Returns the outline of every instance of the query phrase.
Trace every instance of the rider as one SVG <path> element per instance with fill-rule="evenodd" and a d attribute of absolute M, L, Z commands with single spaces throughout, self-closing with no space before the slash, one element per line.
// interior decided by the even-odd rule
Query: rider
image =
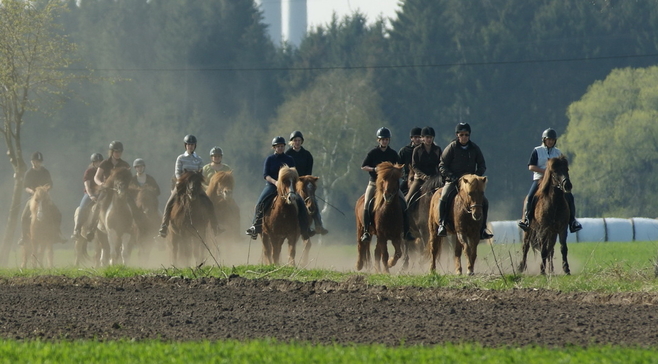
<path fill-rule="evenodd" d="M 52 186 L 53 184 L 50 173 L 43 165 L 43 153 L 36 151 L 31 156 L 31 168 L 26 173 L 24 177 L 24 188 L 30 197 L 34 194 L 37 187 L 46 186 Z M 21 236 L 18 242 L 18 245 L 22 245 L 25 243 L 25 239 L 30 236 L 30 232 L 31 213 L 28 199 L 21 217 Z M 57 207 L 55 206 L 56 219 L 58 228 L 59 229 L 61 222 L 61 213 Z M 63 243 L 67 240 L 60 237 L 59 242 Z"/>
<path fill-rule="evenodd" d="M 193 135 L 186 135 L 184 138 L 184 144 L 185 152 L 177 157 L 175 165 L 175 177 L 178 181 L 184 172 L 190 171 L 197 172 L 202 171 L 203 165 L 203 161 L 195 152 L 197 144 L 197 138 Z M 162 223 L 161 227 L 159 231 L 159 236 L 163 238 L 167 236 L 171 212 L 177 192 L 175 186 L 165 206 Z M 210 207 L 207 212 L 210 216 L 211 226 L 215 235 L 219 234 L 221 231 L 217 223 L 214 208 L 212 208 L 212 203 L 203 190 L 200 195 L 203 200 L 205 205 Z"/>
<path fill-rule="evenodd" d="M 361 238 L 362 243 L 368 241 L 371 237 L 368 229 L 371 222 L 371 218 L 369 208 L 369 203 L 376 191 L 376 181 L 377 177 L 376 166 L 383 162 L 400 163 L 399 155 L 389 146 L 391 137 L 391 133 L 389 129 L 385 127 L 378 128 L 376 135 L 378 142 L 378 146 L 370 150 L 362 163 L 361 169 L 369 172 L 369 182 L 364 195 L 364 209 L 363 214 L 364 232 Z M 403 221 L 404 239 L 409 240 L 415 240 L 409 230 L 409 220 L 405 201 L 401 191 L 398 190 L 398 197 L 402 200 L 403 212 Z"/>
<path fill-rule="evenodd" d="M 410 130 L 410 143 L 406 145 L 399 150 L 400 163 L 404 164 L 403 174 L 402 178 L 402 182 L 400 188 L 404 195 L 408 193 L 409 187 L 409 178 L 413 179 L 415 176 L 409 176 L 411 169 L 412 164 L 413 152 L 414 148 L 421 145 L 421 135 L 422 129 L 419 127 L 415 127 Z"/>
<path fill-rule="evenodd" d="M 132 177 L 130 185 L 130 191 L 134 200 L 137 196 L 137 190 L 141 187 L 146 187 L 150 188 L 154 191 L 156 196 L 160 195 L 161 191 L 159 186 L 155 179 L 150 175 L 145 173 L 146 164 L 143 158 L 138 158 L 133 161 L 133 167 L 137 173 Z"/>
<path fill-rule="evenodd" d="M 407 204 L 409 204 L 410 200 L 413 196 L 429 178 L 440 173 L 438 168 L 442 151 L 439 145 L 434 144 L 435 132 L 432 127 L 427 126 L 422 129 L 421 134 L 422 144 L 414 148 L 411 165 L 415 175 L 406 197 Z"/>
<path fill-rule="evenodd" d="M 277 190 L 276 186 L 279 170 L 284 164 L 290 167 L 295 167 L 295 160 L 284 152 L 286 143 L 284 137 L 278 136 L 272 139 L 272 147 L 275 152 L 264 160 L 263 174 L 265 181 L 265 186 L 259 197 L 255 207 L 255 213 L 252 226 L 245 231 L 254 241 L 262 231 L 262 221 L 265 209 L 264 202 L 272 196 L 276 195 Z M 303 239 L 307 239 L 315 235 L 315 231 L 311 229 L 307 218 L 308 214 L 302 214 L 298 214 L 301 233 Z M 306 208 L 301 198 L 297 198 L 298 207 L 298 211 L 304 211 Z"/>
<path fill-rule="evenodd" d="M 83 175 L 84 194 L 79 206 L 78 213 L 74 218 L 74 229 L 70 239 L 74 240 L 81 239 L 81 229 L 82 225 L 87 219 L 90 211 L 93 205 L 97 200 L 98 196 L 98 186 L 94 181 L 94 177 L 100 164 L 103 160 L 102 154 L 98 153 L 93 153 L 90 158 L 91 162 L 88 166 Z"/>
<path fill-rule="evenodd" d="M 202 171 L 204 178 L 204 186 L 206 189 L 211 178 L 216 172 L 227 171 L 233 170 L 227 165 L 222 163 L 223 155 L 223 151 L 219 146 L 214 146 L 210 151 L 211 163 L 207 164 L 203 167 Z"/>
<path fill-rule="evenodd" d="M 470 140 L 471 128 L 468 123 L 458 123 L 455 128 L 456 138 L 446 147 L 441 156 L 439 167 L 440 172 L 445 182 L 439 204 L 439 220 L 438 236 L 447 236 L 447 231 L 445 225 L 445 218 L 448 212 L 452 196 L 456 193 L 457 183 L 460 177 L 466 174 L 475 174 L 479 176 L 483 175 L 486 169 L 486 164 L 482 153 L 479 147 Z M 488 200 L 484 197 L 483 206 L 483 221 L 480 233 L 481 240 L 491 239 L 493 235 L 487 231 Z"/>
<path fill-rule="evenodd" d="M 295 168 L 297 169 L 299 176 L 303 176 L 312 175 L 313 165 L 313 156 L 309 151 L 302 147 L 304 140 L 303 134 L 299 131 L 293 131 L 290 136 L 289 142 L 290 148 L 284 153 L 290 156 L 295 160 Z M 329 232 L 323 226 L 319 208 L 314 216 L 315 228 L 316 233 L 323 235 L 327 234 Z M 314 201 L 315 205 L 318 206 L 317 201 Z"/>
<path fill-rule="evenodd" d="M 533 172 L 533 181 L 526 199 L 524 219 L 518 222 L 518 226 L 524 230 L 528 229 L 531 217 L 533 217 L 534 204 L 533 200 L 538 188 L 539 182 L 543 177 L 548 159 L 558 157 L 562 155 L 561 151 L 556 147 L 557 139 L 557 133 L 553 128 L 548 128 L 542 134 L 542 145 L 535 147 L 528 163 L 528 169 Z M 570 211 L 569 229 L 572 234 L 582 229 L 582 225 L 575 219 L 575 205 L 572 193 L 566 193 L 565 195 Z"/>

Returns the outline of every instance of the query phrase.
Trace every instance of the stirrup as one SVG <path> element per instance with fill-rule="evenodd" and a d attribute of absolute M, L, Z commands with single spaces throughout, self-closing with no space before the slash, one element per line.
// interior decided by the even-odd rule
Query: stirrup
<path fill-rule="evenodd" d="M 517 223 L 518 227 L 522 229 L 523 231 L 527 231 L 529 227 L 529 223 L 528 221 L 524 219 L 525 220 L 519 220 Z"/>
<path fill-rule="evenodd" d="M 158 237 L 162 238 L 166 238 L 167 236 L 168 230 L 168 226 L 166 225 L 162 225 L 158 233 Z"/>
<path fill-rule="evenodd" d="M 246 230 L 245 233 L 245 234 L 250 236 L 252 240 L 256 240 L 258 238 L 258 234 L 257 229 L 255 226 L 252 226 Z"/>
<path fill-rule="evenodd" d="M 492 239 L 494 235 L 488 232 L 487 229 L 483 229 L 480 234 L 480 239 L 483 240 L 487 240 Z"/>
<path fill-rule="evenodd" d="M 444 223 L 440 224 L 438 229 L 437 230 L 437 234 L 439 237 L 443 237 L 447 236 L 447 230 Z"/>
<path fill-rule="evenodd" d="M 361 242 L 366 242 L 370 240 L 371 238 L 371 237 L 370 233 L 366 231 L 366 232 L 363 233 L 360 239 Z"/>

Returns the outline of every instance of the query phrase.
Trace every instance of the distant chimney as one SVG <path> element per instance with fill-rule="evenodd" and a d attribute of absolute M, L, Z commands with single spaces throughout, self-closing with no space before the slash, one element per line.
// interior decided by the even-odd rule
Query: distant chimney
<path fill-rule="evenodd" d="M 282 41 L 282 28 L 281 17 L 282 11 L 281 0 L 256 0 L 259 9 L 263 14 L 263 21 L 268 27 L 268 33 L 275 46 L 279 46 Z"/>
<path fill-rule="evenodd" d="M 292 45 L 298 47 L 306 34 L 307 26 L 307 0 L 282 0 L 282 13 L 281 23 L 283 27 L 282 31 L 283 39 Z"/>

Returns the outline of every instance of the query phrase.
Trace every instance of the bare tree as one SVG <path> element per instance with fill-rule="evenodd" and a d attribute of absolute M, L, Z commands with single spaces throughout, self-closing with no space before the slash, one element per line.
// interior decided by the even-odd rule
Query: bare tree
<path fill-rule="evenodd" d="M 70 81 L 84 77 L 64 70 L 74 62 L 75 47 L 60 30 L 55 18 L 65 10 L 64 2 L 53 0 L 34 1 L 24 0 L 1 0 L 0 5 L 0 108 L 2 112 L 3 126 L 1 131 L 7 147 L 7 154 L 14 171 L 14 184 L 11 204 L 3 242 L 0 252 L 0 265 L 6 265 L 13 240 L 15 227 L 18 220 L 26 166 L 21 145 L 21 129 L 26 113 L 45 110 L 39 110 L 39 106 L 50 105 L 47 101 L 55 101 L 54 105 L 60 103 Z"/>

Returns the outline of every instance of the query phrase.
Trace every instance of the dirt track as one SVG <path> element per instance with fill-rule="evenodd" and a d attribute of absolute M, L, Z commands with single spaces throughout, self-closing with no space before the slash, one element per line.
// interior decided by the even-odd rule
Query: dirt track
<path fill-rule="evenodd" d="M 303 283 L 279 280 L 249 280 L 239 277 L 225 279 L 203 278 L 192 280 L 164 277 L 145 277 L 121 279 L 43 277 L 0 281 L 0 324 L 2 337 L 12 339 L 72 340 L 77 339 L 161 339 L 169 341 L 273 338 L 323 343 L 438 344 L 448 342 L 478 342 L 488 346 L 537 344 L 550 347 L 570 345 L 608 344 L 654 346 L 658 343 L 657 318 L 658 295 L 642 293 L 607 294 L 581 293 L 567 294 L 558 292 L 529 290 L 499 291 L 394 288 L 365 285 L 362 276 L 354 276 L 346 283 L 324 282 Z"/>

